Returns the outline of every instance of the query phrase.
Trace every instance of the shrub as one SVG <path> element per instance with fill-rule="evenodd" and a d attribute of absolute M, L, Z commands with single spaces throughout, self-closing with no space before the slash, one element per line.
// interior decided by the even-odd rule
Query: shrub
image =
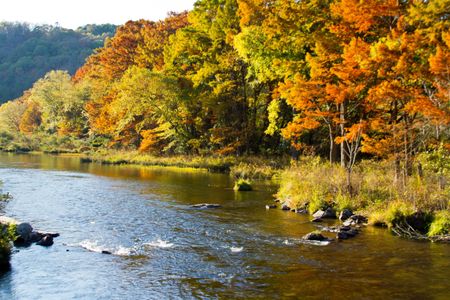
<path fill-rule="evenodd" d="M 8 225 L 2 225 L 4 224 L 0 225 L 0 271 L 4 271 L 8 269 L 10 265 L 9 264 L 11 253 L 12 243 L 16 237 L 15 234 L 16 230 L 16 226 L 14 224 Z"/>
<path fill-rule="evenodd" d="M 388 226 L 391 227 L 395 225 L 398 225 L 403 224 L 406 222 L 406 218 L 411 215 L 415 212 L 415 209 L 409 203 L 402 201 L 396 201 L 389 204 L 385 213 L 385 220 Z"/>
<path fill-rule="evenodd" d="M 435 215 L 428 232 L 428 236 L 432 237 L 433 236 L 440 235 L 449 234 L 450 226 L 450 213 L 447 209 L 442 211 L 438 211 Z"/>
<path fill-rule="evenodd" d="M 233 189 L 236 191 L 252 191 L 252 187 L 250 181 L 247 180 L 243 178 L 241 178 L 236 181 Z"/>

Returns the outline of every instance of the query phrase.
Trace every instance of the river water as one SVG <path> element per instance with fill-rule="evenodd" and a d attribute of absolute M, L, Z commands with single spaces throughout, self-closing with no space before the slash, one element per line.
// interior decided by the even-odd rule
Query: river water
<path fill-rule="evenodd" d="M 265 204 L 272 203 L 275 187 L 267 185 L 256 185 L 256 191 L 237 193 L 232 190 L 233 183 L 227 175 L 209 173 L 205 171 L 149 167 L 111 166 L 83 163 L 76 157 L 0 154 L 0 178 L 3 182 L 2 191 L 10 193 L 14 198 L 2 206 L 4 214 L 30 223 L 38 230 L 61 233 L 53 246 L 46 248 L 34 245 L 28 248 L 20 248 L 13 254 L 11 271 L 0 276 L 0 299 L 300 299 L 450 299 L 450 245 L 411 241 L 392 236 L 385 230 L 368 227 L 355 239 L 323 245 L 306 244 L 299 240 L 301 236 L 318 228 L 307 217 L 279 210 L 265 210 Z M 220 209 L 193 209 L 191 205 L 205 202 L 222 204 Z M 102 254 L 101 251 L 110 251 L 112 255 Z"/>

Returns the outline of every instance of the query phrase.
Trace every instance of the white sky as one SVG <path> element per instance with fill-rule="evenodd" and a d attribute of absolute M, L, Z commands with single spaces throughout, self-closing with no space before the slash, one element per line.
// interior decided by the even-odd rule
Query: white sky
<path fill-rule="evenodd" d="M 62 27 L 75 29 L 79 26 L 90 24 L 99 24 L 110 23 L 120 25 L 129 20 L 139 20 L 137 19 L 156 20 L 163 19 L 169 11 L 180 12 L 187 9 L 192 9 L 195 0 L 0 0 L 0 21 L 15 21 L 26 22 L 34 24 L 47 24 L 54 25 L 57 21 Z"/>

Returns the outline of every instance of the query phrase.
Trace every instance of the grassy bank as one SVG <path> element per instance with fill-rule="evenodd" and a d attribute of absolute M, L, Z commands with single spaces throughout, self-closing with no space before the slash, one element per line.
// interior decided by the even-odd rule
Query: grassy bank
<path fill-rule="evenodd" d="M 213 172 L 217 172 L 228 173 L 235 178 L 256 179 L 260 180 L 273 178 L 276 175 L 281 173 L 283 167 L 289 165 L 289 158 L 279 159 L 278 160 L 260 157 L 244 156 L 240 157 L 236 156 L 190 156 L 186 155 L 168 156 L 157 156 L 149 154 L 144 154 L 137 151 L 119 151 L 104 150 L 83 155 L 83 160 L 87 162 L 93 162 L 105 164 L 131 164 L 149 166 L 166 166 L 188 168 L 206 169 Z"/>
<path fill-rule="evenodd" d="M 422 224 L 416 228 L 420 234 L 435 236 L 449 233 L 450 221 L 449 209 L 450 205 L 450 186 L 441 183 L 450 181 L 448 174 L 443 176 L 429 169 L 420 170 L 420 174 L 415 171 L 406 178 L 395 180 L 393 163 L 386 161 L 363 161 L 358 164 L 353 171 L 351 183 L 352 187 L 351 194 L 348 190 L 345 170 L 338 165 L 332 165 L 317 158 L 302 160 L 282 172 L 279 191 L 275 196 L 290 207 L 300 209 L 307 209 L 311 214 L 320 209 L 334 208 L 338 213 L 346 208 L 369 217 L 369 224 L 386 226 L 394 230 L 409 224 L 420 217 Z"/>

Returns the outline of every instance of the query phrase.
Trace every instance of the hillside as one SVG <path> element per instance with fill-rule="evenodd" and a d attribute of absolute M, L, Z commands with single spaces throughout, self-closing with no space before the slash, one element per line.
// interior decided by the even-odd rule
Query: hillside
<path fill-rule="evenodd" d="M 87 25 L 74 30 L 66 29 L 49 25 L 33 26 L 29 24 L 2 22 L 0 26 L 0 103 L 19 97 L 25 90 L 30 88 L 35 81 L 51 70 L 56 69 L 68 70 L 71 74 L 83 64 L 86 58 L 92 53 L 94 49 L 103 46 L 105 38 L 114 34 L 116 26 L 111 24 L 99 25 Z"/>

